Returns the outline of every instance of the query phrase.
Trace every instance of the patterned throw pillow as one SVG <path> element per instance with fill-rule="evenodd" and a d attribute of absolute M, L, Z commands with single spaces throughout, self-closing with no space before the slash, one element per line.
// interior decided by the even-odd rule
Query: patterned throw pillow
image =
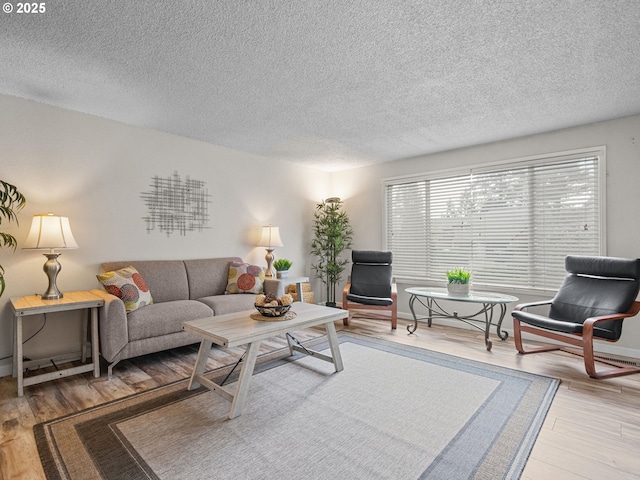
<path fill-rule="evenodd" d="M 245 263 L 238 263 L 232 262 L 229 269 L 228 283 L 225 294 L 249 293 L 258 294 L 263 292 L 263 285 L 265 276 L 265 272 L 263 268 Z"/>
<path fill-rule="evenodd" d="M 143 306 L 148 305 L 153 303 L 152 297 L 148 287 L 144 279 L 138 271 L 132 266 L 127 266 L 116 271 L 112 271 L 97 275 L 97 279 L 103 286 L 107 292 L 119 298 L 124 302 L 127 314 Z"/>

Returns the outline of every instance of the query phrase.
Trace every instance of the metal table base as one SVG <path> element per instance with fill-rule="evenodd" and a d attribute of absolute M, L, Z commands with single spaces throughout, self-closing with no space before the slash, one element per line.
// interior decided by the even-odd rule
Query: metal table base
<path fill-rule="evenodd" d="M 406 326 L 409 334 L 414 334 L 418 327 L 418 321 L 426 319 L 428 327 L 431 327 L 433 318 L 451 318 L 459 320 L 485 333 L 485 347 L 490 352 L 492 348 L 492 342 L 490 338 L 490 331 L 492 326 L 496 326 L 496 333 L 500 339 L 504 341 L 508 338 L 508 332 L 501 329 L 507 308 L 507 303 L 517 302 L 518 298 L 508 295 L 497 294 L 490 292 L 478 292 L 468 296 L 448 295 L 444 289 L 411 288 L 406 290 L 410 295 L 409 306 L 414 318 L 414 324 Z M 467 303 L 477 303 L 480 307 L 478 311 L 469 315 L 461 315 L 456 311 L 447 311 L 437 300 L 446 300 Z M 419 317 L 416 312 L 416 301 L 428 310 L 428 316 Z M 494 313 L 498 319 L 494 323 Z"/>

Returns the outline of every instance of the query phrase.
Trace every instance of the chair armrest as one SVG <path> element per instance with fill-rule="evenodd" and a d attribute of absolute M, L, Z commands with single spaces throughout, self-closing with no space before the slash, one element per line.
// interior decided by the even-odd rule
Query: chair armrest
<path fill-rule="evenodd" d="M 513 310 L 516 311 L 524 310 L 525 309 L 536 306 L 549 305 L 552 303 L 552 300 L 541 300 L 543 301 L 538 301 L 525 303 L 521 304 L 515 306 Z"/>
<path fill-rule="evenodd" d="M 350 281 L 347 281 L 347 282 L 343 290 L 342 297 L 342 308 L 344 308 L 348 305 L 347 294 L 349 293 L 351 285 Z"/>
<path fill-rule="evenodd" d="M 640 301 L 634 301 L 631 308 L 627 312 L 623 313 L 619 313 L 587 318 L 583 324 L 583 336 L 592 335 L 593 329 L 595 324 L 602 321 L 619 320 L 630 317 L 636 316 L 640 311 Z"/>

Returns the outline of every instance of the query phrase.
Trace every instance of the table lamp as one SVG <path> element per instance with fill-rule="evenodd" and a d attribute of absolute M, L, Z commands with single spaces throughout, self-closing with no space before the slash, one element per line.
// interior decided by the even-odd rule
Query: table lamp
<path fill-rule="evenodd" d="M 265 258 L 267 262 L 267 269 L 265 273 L 265 277 L 274 277 L 271 267 L 274 257 L 272 253 L 275 247 L 282 247 L 283 245 L 279 232 L 279 227 L 269 225 L 262 227 L 262 233 L 260 241 L 258 245 L 266 248 L 267 252 Z"/>
<path fill-rule="evenodd" d="M 43 253 L 47 258 L 43 268 L 48 278 L 49 285 L 45 293 L 41 295 L 41 299 L 48 300 L 59 299 L 63 297 L 56 284 L 56 278 L 61 269 L 61 266 L 57 259 L 60 254 L 55 252 L 54 249 L 73 249 L 78 247 L 71 231 L 68 217 L 61 217 L 50 213 L 34 215 L 29 233 L 25 242 L 23 249 L 46 250 L 50 251 L 47 253 Z"/>

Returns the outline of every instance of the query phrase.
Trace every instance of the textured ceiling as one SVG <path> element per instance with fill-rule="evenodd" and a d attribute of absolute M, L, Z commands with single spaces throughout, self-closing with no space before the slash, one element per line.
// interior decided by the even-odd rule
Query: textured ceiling
<path fill-rule="evenodd" d="M 338 170 L 574 126 L 640 113 L 640 2 L 636 0 L 380 0 L 240 0 L 203 1 L 48 0 L 45 14 L 0 13 L 0 92 L 131 124 L 159 130 L 266 157 L 292 161 L 327 170 Z"/>

